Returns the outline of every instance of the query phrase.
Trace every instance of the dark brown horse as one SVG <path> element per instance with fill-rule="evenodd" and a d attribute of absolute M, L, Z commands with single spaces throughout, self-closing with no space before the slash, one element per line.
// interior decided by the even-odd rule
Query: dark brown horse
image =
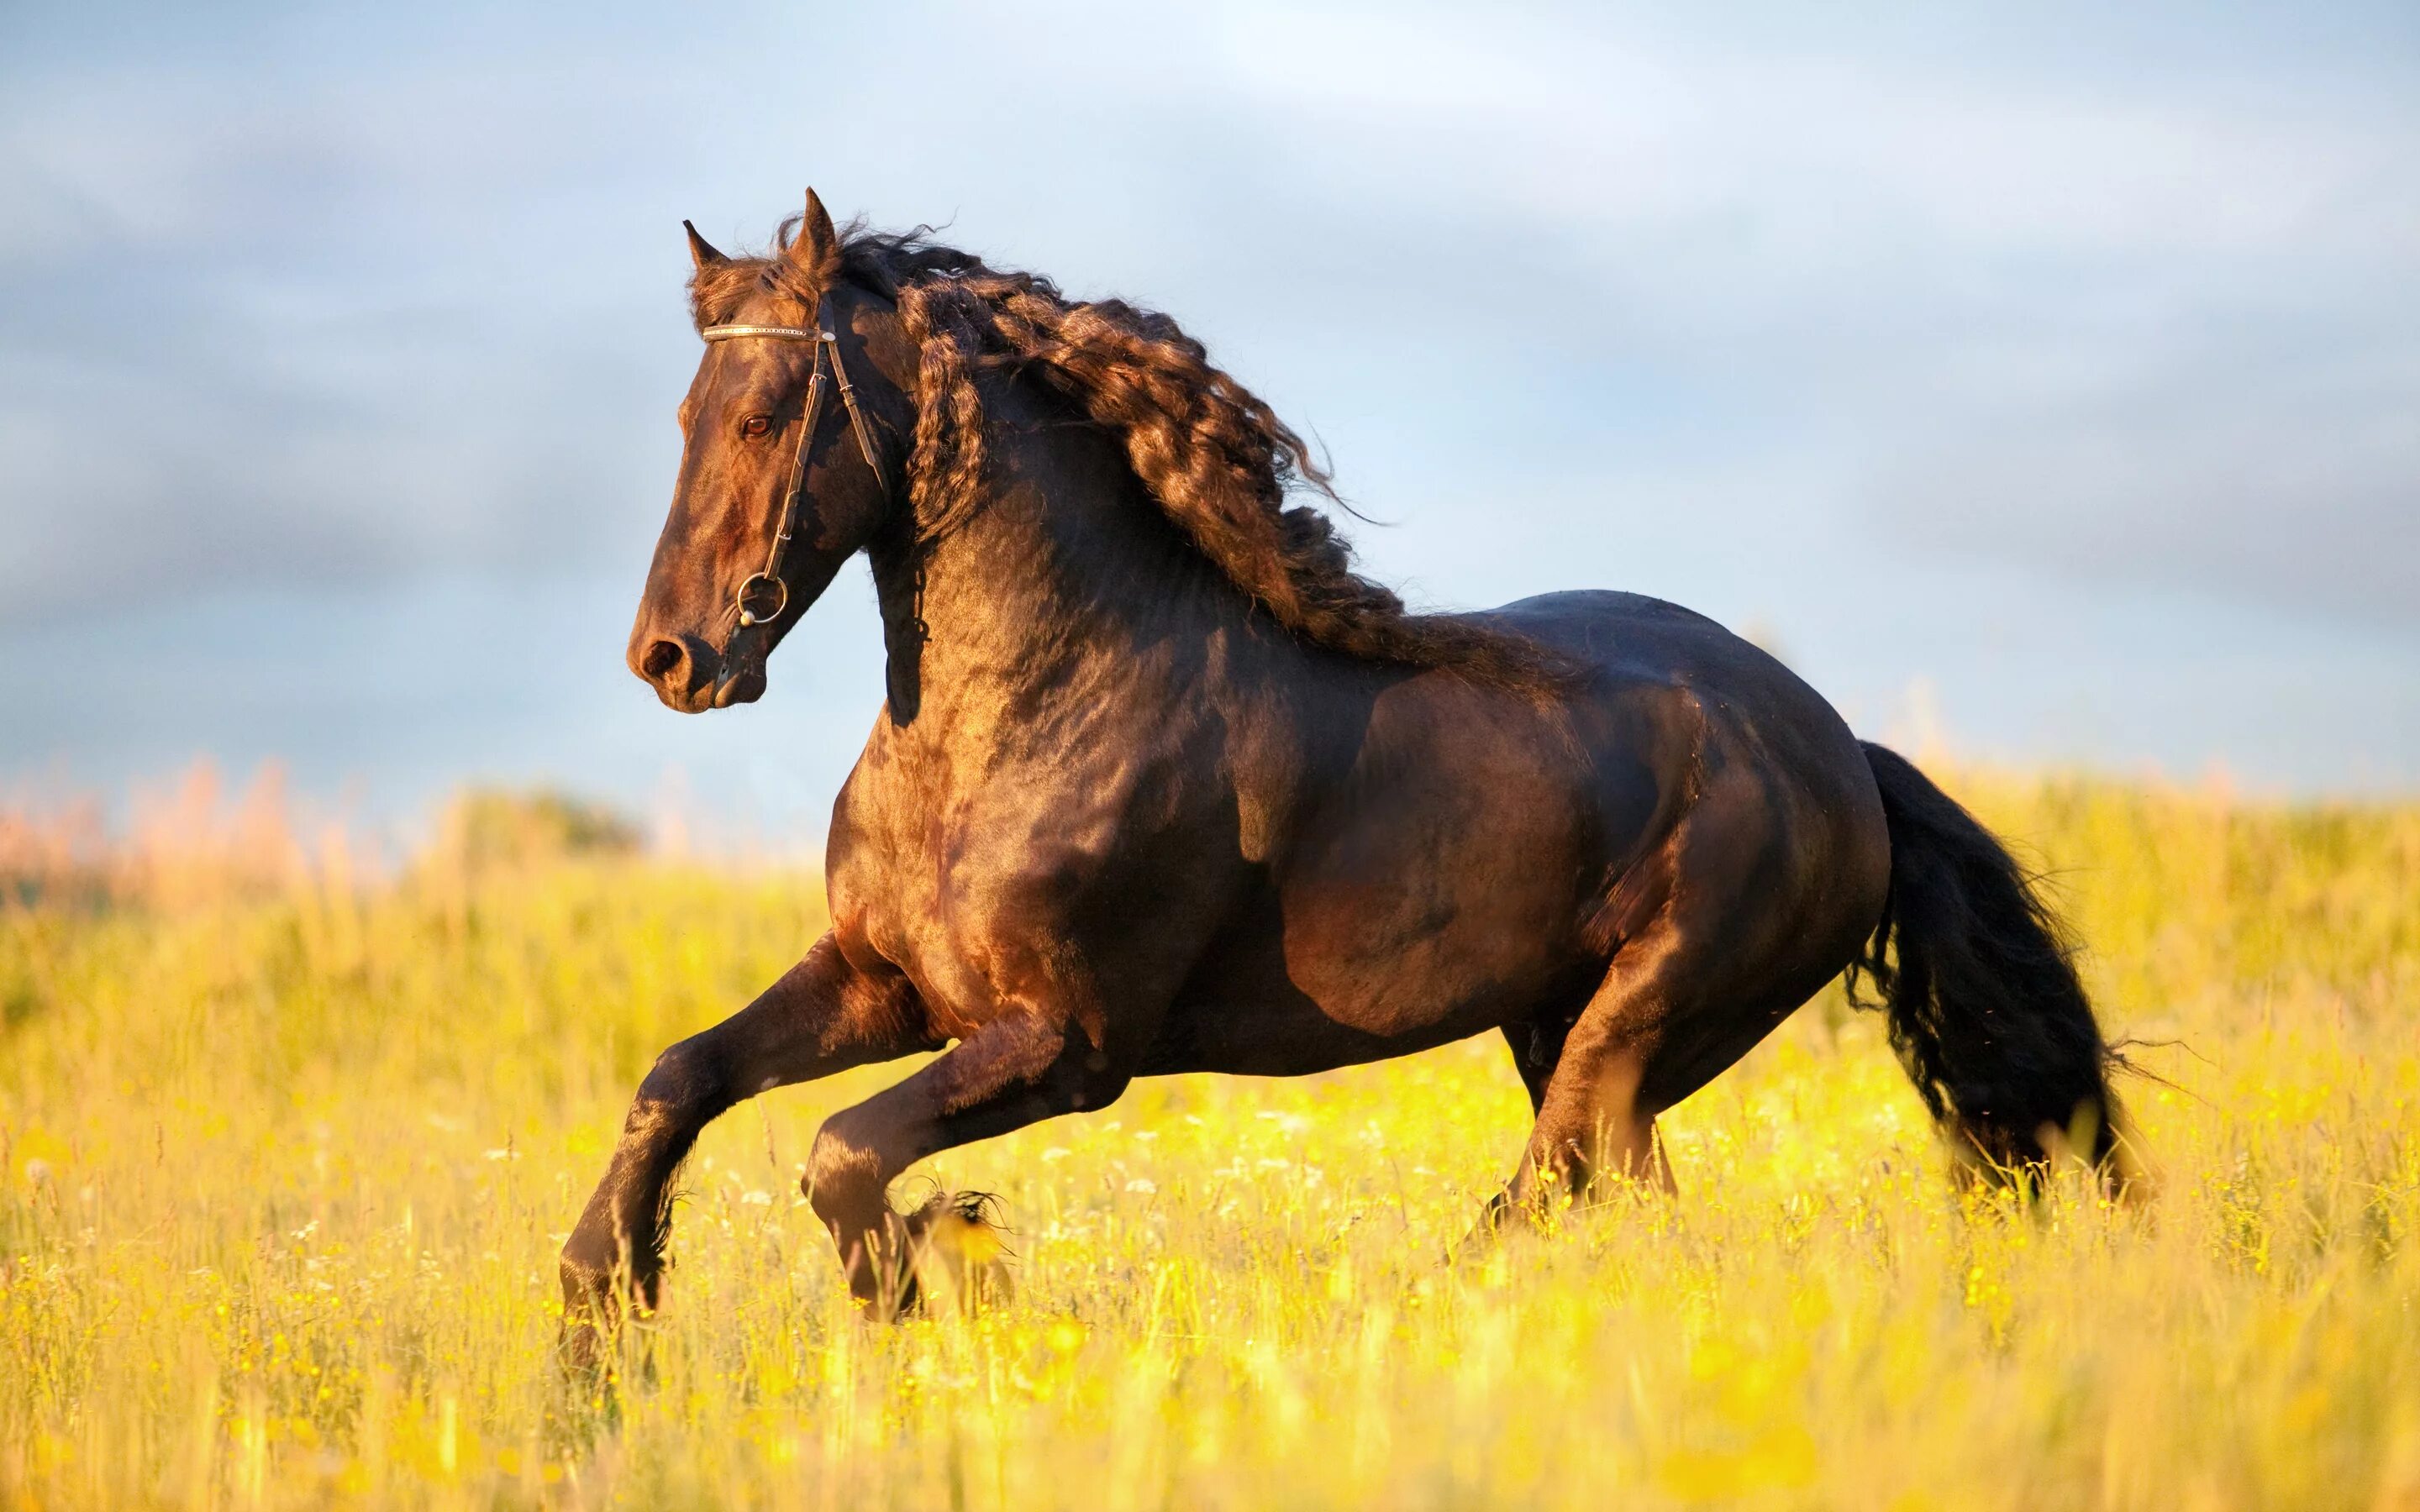
<path fill-rule="evenodd" d="M 1353 571 L 1326 517 L 1287 495 L 1326 486 L 1296 437 L 1168 318 L 1117 301 L 1083 302 L 916 235 L 840 234 L 814 196 L 772 256 L 726 258 L 691 234 L 693 315 L 709 346 L 679 414 L 688 447 L 628 653 L 670 707 L 695 713 L 760 697 L 768 656 L 852 553 L 869 553 L 886 630 L 889 699 L 835 807 L 827 856 L 832 930 L 748 1008 L 665 1051 L 641 1087 L 609 1170 L 562 1254 L 571 1326 L 656 1300 L 675 1169 L 706 1122 L 757 1093 L 867 1063 L 945 1049 L 922 1070 L 823 1125 L 804 1184 L 859 1296 L 891 1308 L 924 1214 L 893 1211 L 892 1180 L 931 1153 L 1116 1100 L 1134 1077 L 1186 1072 L 1308 1074 L 1500 1030 L 1536 1108 L 1536 1128 L 1486 1221 L 1512 1222 L 1624 1177 L 1669 1184 L 1654 1119 L 1732 1063 L 1835 975 L 1869 976 L 1885 997 L 1892 1040 L 1927 1103 L 1977 1168 L 2021 1177 L 2073 1130 L 2104 1170 L 2120 1157 L 2103 1039 L 2045 911 L 2002 846 L 1903 759 L 1856 739 L 1828 703 L 1769 656 L 1687 609 L 1616 592 L 1559 593 L 1473 616 L 1418 616 Z"/>

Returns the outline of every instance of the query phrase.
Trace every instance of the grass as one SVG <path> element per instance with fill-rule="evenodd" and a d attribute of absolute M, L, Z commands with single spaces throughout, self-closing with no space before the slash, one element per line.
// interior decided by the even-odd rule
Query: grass
<path fill-rule="evenodd" d="M 2146 1212 L 2113 1211 L 2067 1188 L 2028 1215 L 1952 1191 L 1945 1160 L 1873 1023 L 1829 994 L 1668 1121 L 1680 1198 L 1621 1204 L 1459 1269 L 1440 1263 L 1518 1152 L 1527 1106 L 1495 1041 L 1299 1082 L 1181 1079 L 1140 1086 L 1115 1107 L 942 1157 L 939 1181 L 1000 1193 L 1014 1236 L 1014 1294 L 984 1310 L 877 1328 L 859 1321 L 795 1183 L 816 1122 L 903 1068 L 780 1092 L 729 1115 L 701 1143 L 677 1220 L 672 1294 L 610 1402 L 568 1393 L 551 1369 L 556 1246 L 597 1173 L 629 1092 L 658 1047 L 726 1013 L 797 956 L 823 921 L 812 878 L 627 857 L 425 865 L 390 884 L 353 886 L 341 866 L 245 872 L 253 881 L 0 891 L 0 1506 L 1284 1506 L 2420 1507 L 2420 806 L 2289 810 L 2155 787 L 1967 773 L 1958 791 L 2054 868 L 2108 1020 L 2168 1080 L 2127 1088 L 2164 1184 Z"/>

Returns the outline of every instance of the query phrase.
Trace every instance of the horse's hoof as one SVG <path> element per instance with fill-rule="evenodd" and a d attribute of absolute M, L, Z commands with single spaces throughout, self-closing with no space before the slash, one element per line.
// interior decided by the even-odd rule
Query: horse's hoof
<path fill-rule="evenodd" d="M 996 1218 L 997 1199 L 987 1193 L 937 1193 L 922 1207 L 906 1216 L 908 1270 L 902 1295 L 902 1311 L 912 1308 L 939 1313 L 970 1312 L 1005 1301 L 1013 1289 L 1007 1261 L 1013 1257 Z"/>

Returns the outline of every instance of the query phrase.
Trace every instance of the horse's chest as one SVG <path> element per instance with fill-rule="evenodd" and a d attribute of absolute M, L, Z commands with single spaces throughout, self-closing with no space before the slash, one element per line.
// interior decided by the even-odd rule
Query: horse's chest
<path fill-rule="evenodd" d="M 1148 925 L 1155 909 L 1135 880 L 1187 850 L 1184 817 L 1145 773 L 1072 763 L 1054 768 L 1012 766 L 991 769 L 977 781 L 855 789 L 835 827 L 830 872 L 835 917 L 847 917 L 875 951 L 910 974 L 941 1032 L 960 1037 L 1014 1000 L 1067 1000 L 1098 995 L 1102 971 L 1114 972 L 1128 954 L 1120 938 Z"/>

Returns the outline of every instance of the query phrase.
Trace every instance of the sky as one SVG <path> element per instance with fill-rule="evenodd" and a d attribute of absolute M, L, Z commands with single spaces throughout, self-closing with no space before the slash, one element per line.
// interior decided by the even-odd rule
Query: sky
<path fill-rule="evenodd" d="M 1774 645 L 1869 736 L 1937 735 L 1966 755 L 2331 795 L 2420 788 L 2420 10 L 2401 5 L 1732 8 L 1210 7 L 42 6 L 0 0 L 0 788 L 121 790 L 208 754 L 235 775 L 273 758 L 303 787 L 379 815 L 412 814 L 465 781 L 554 782 L 643 809 L 676 802 L 774 847 L 811 847 L 882 699 L 879 643 L 862 567 L 845 577 L 777 656 L 763 704 L 691 718 L 663 711 L 620 658 L 679 452 L 673 410 L 698 360 L 683 301 L 685 216 L 726 250 L 761 246 L 811 183 L 840 216 L 947 224 L 949 239 L 1088 295 L 1118 294 L 1171 312 L 1332 457 L 1366 570 L 1431 607 L 1479 607 L 1559 587 L 1615 586 L 1683 601 Z"/>

